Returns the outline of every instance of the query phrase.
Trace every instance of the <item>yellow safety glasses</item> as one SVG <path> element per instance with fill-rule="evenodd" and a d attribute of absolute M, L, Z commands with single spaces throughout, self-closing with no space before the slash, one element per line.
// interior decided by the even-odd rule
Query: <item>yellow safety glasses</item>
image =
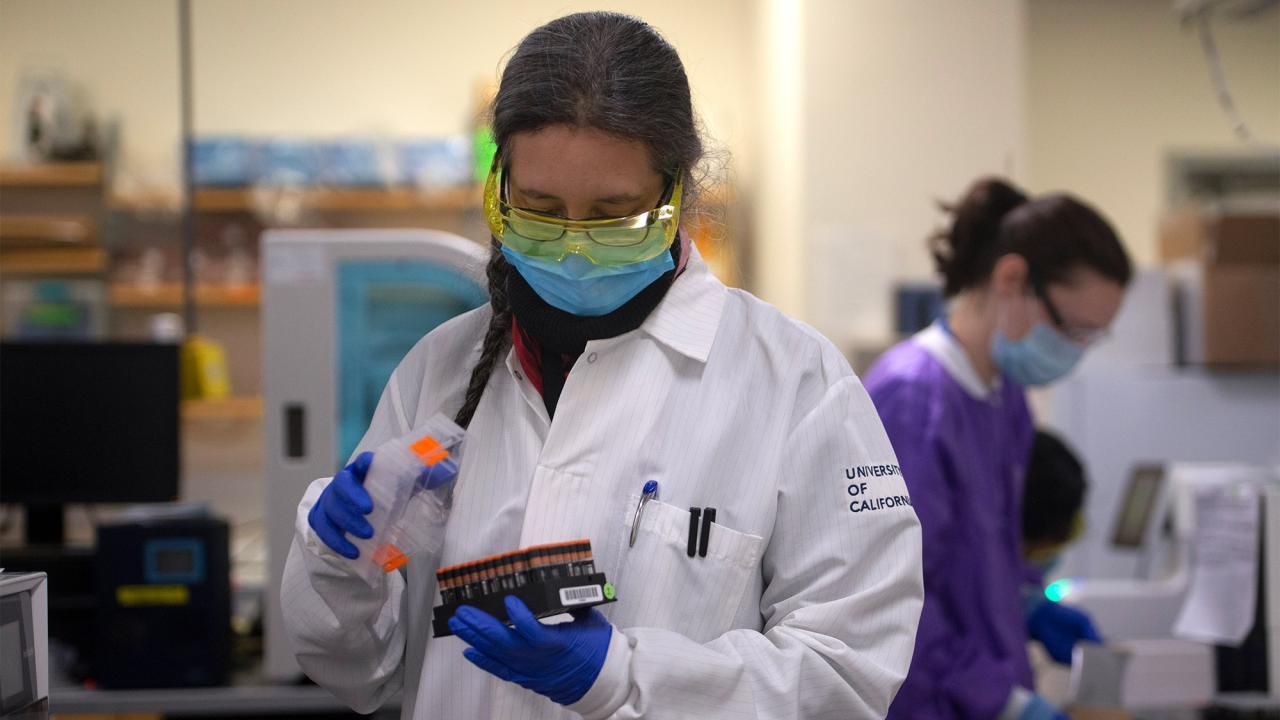
<path fill-rule="evenodd" d="M 674 241 L 679 223 L 682 188 L 682 172 L 678 172 L 672 185 L 668 203 L 649 211 L 628 217 L 578 221 L 540 214 L 512 206 L 505 201 L 505 187 L 499 163 L 495 162 L 489 174 L 484 190 L 483 207 L 487 223 L 493 236 L 506 247 L 528 256 L 557 262 L 574 253 L 584 256 L 594 264 L 604 266 L 616 266 L 649 260 L 667 250 Z"/>

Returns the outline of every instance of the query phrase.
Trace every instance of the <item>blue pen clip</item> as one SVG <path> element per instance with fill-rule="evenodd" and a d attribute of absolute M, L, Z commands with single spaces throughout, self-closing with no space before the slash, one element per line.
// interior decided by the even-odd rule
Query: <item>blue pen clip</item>
<path fill-rule="evenodd" d="M 639 522 L 644 506 L 648 501 L 657 497 L 658 491 L 658 483 L 654 480 L 648 480 L 643 487 L 641 496 L 636 509 L 631 528 L 629 547 L 633 547 L 635 543 L 639 527 Z"/>

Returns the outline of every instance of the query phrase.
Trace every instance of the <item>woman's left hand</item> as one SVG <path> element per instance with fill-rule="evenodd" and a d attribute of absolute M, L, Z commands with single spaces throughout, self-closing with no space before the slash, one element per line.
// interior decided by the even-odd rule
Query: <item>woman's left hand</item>
<path fill-rule="evenodd" d="M 1073 649 L 1076 643 L 1082 641 L 1102 643 L 1103 641 L 1089 616 L 1080 610 L 1045 599 L 1036 607 L 1027 620 L 1027 627 L 1030 637 L 1041 642 L 1054 661 L 1066 665 L 1071 663 Z"/>
<path fill-rule="evenodd" d="M 562 705 L 570 705 L 581 699 L 593 685 L 605 661 L 613 630 L 611 625 L 600 612 L 592 608 L 576 616 L 575 621 L 554 625 L 543 625 L 517 597 L 507 596 L 505 605 L 514 629 L 485 612 L 466 606 L 459 609 L 449 621 L 450 630 L 470 646 L 463 654 L 471 662 L 489 673 L 543 695 Z"/>

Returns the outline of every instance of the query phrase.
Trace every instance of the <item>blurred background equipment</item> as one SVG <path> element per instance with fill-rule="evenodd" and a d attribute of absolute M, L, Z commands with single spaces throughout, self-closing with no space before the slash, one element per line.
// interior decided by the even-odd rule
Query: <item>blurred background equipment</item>
<path fill-rule="evenodd" d="M 103 299 L 102 287 L 99 283 L 71 280 L 53 280 L 27 281 L 17 280 L 4 285 L 4 326 L 10 329 L 9 338 L 28 340 L 96 340 L 102 338 L 105 324 L 102 311 Z"/>
<path fill-rule="evenodd" d="M 42 573 L 17 573 L 0 571 L 0 717 L 4 720 L 47 720 L 49 687 L 49 623 L 46 574 Z"/>
<path fill-rule="evenodd" d="M 15 112 L 15 147 L 20 148 L 20 156 L 28 162 L 73 161 L 95 160 L 99 158 L 99 141 L 95 133 L 95 123 L 84 101 L 82 93 L 73 88 L 66 78 L 56 71 L 26 72 L 20 80 Z"/>
<path fill-rule="evenodd" d="M 1179 707 L 1200 707 L 1210 705 L 1216 693 L 1212 648 L 1193 643 L 1171 640 L 1136 640 L 1106 645 L 1080 643 L 1073 659 L 1069 695 L 1072 706 L 1077 712 L 1084 708 L 1123 708 L 1126 713 L 1160 712 Z"/>
<path fill-rule="evenodd" d="M 199 512 L 170 517 L 158 512 L 143 512 L 99 524 L 96 545 L 96 663 L 94 677 L 101 687 L 114 689 L 217 686 L 226 684 L 230 674 L 231 609 L 228 523 Z"/>
<path fill-rule="evenodd" d="M 278 588 L 292 538 L 297 502 L 313 479 L 330 476 L 345 464 L 363 435 L 388 379 L 401 358 L 425 334 L 448 319 L 488 302 L 483 270 L 488 254 L 479 245 L 449 233 L 424 230 L 272 230 L 265 235 L 263 353 L 266 397 L 264 423 L 266 458 L 265 516 L 267 525 L 268 588 Z M 300 673 L 282 626 L 278 593 L 266 592 L 265 671 L 270 678 L 296 678 Z"/>
<path fill-rule="evenodd" d="M 22 503 L 27 507 L 27 544 L 59 545 L 63 542 L 63 504 L 90 502 L 167 502 L 178 498 L 179 456 L 178 346 L 167 344 L 143 343 L 36 343 L 6 342 L 0 345 L 3 367 L 0 377 L 0 453 L 4 458 L 0 471 L 6 501 Z"/>
<path fill-rule="evenodd" d="M 936 282 L 922 283 L 903 282 L 897 285 L 894 296 L 895 306 L 895 332 L 899 338 L 906 338 L 926 328 L 945 313 L 944 299 L 940 285 Z"/>
<path fill-rule="evenodd" d="M 1087 609 L 1112 647 L 1094 652 L 1073 668 L 1073 682 L 1080 702 L 1100 704 L 1099 697 L 1117 693 L 1126 709 L 1148 709 L 1165 705 L 1204 706 L 1221 693 L 1253 693 L 1280 699 L 1280 573 L 1274 560 L 1280 550 L 1280 468 L 1225 464 L 1173 464 L 1164 468 L 1140 467 L 1132 475 L 1111 534 L 1116 547 L 1137 550 L 1144 559 L 1141 574 L 1131 579 L 1069 576 L 1055 581 L 1046 590 L 1047 597 Z M 1108 676 L 1120 686 L 1104 692 L 1097 683 Z"/>
<path fill-rule="evenodd" d="M 0 342 L 3 371 L 0 376 L 0 482 L 6 503 L 20 503 L 25 510 L 25 542 L 0 552 L 0 561 L 7 569 L 46 572 L 50 579 L 49 609 L 52 635 L 63 661 L 57 670 L 78 682 L 94 673 L 95 582 L 94 575 L 95 553 L 91 546 L 68 544 L 65 529 L 66 504 L 74 503 L 170 502 L 178 497 L 180 472 L 179 367 L 178 345 L 146 343 L 52 343 Z M 165 637 L 158 635 L 151 639 L 162 644 Z"/>

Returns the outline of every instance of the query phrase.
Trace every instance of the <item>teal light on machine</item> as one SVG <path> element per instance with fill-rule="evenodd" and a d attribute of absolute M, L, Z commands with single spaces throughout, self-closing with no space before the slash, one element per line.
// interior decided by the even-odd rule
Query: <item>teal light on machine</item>
<path fill-rule="evenodd" d="M 1050 583 L 1044 590 L 1045 597 L 1052 602 L 1059 602 L 1070 593 L 1073 583 L 1071 579 L 1067 578 L 1063 578 Z"/>

